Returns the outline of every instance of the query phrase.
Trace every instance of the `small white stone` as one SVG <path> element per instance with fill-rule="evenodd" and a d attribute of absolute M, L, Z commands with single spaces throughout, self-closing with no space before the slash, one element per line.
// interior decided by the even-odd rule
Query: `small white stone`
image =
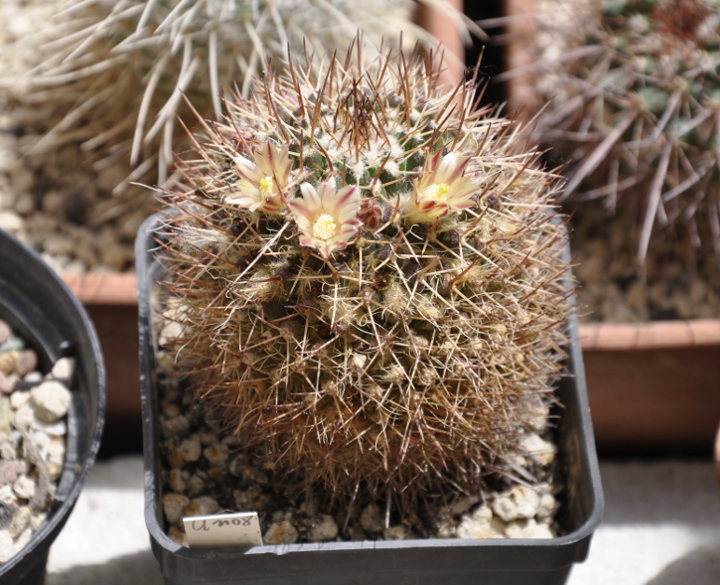
<path fill-rule="evenodd" d="M 188 548 L 189 546 L 186 535 L 183 529 L 177 526 L 172 526 L 169 531 L 169 535 L 172 540 L 184 547 Z"/>
<path fill-rule="evenodd" d="M 36 384 L 42 382 L 43 376 L 39 371 L 35 371 L 29 373 L 23 378 L 26 383 L 32 384 Z"/>
<path fill-rule="evenodd" d="M 316 519 L 309 533 L 308 538 L 309 542 L 323 542 L 332 540 L 336 538 L 338 533 L 338 527 L 333 517 L 327 514 L 319 514 Z"/>
<path fill-rule="evenodd" d="M 112 241 L 105 245 L 99 248 L 100 260 L 103 265 L 113 270 L 119 271 L 124 268 L 129 258 L 129 255 L 124 247 L 116 242 Z"/>
<path fill-rule="evenodd" d="M 52 376 L 58 380 L 69 381 L 73 378 L 75 370 L 75 358 L 68 357 L 64 357 L 57 360 L 53 366 L 52 371 Z"/>
<path fill-rule="evenodd" d="M 15 410 L 19 409 L 26 404 L 27 404 L 30 399 L 30 391 L 18 391 L 13 392 L 10 396 L 10 401 L 11 407 Z"/>
<path fill-rule="evenodd" d="M 182 516 L 198 516 L 209 515 L 217 513 L 220 509 L 218 502 L 213 498 L 206 496 L 191 499 L 187 506 L 183 509 Z"/>
<path fill-rule="evenodd" d="M 0 432 L 5 433 L 11 432 L 16 425 L 14 425 L 14 417 L 9 397 L 3 396 L 0 399 Z"/>
<path fill-rule="evenodd" d="M 170 470 L 168 477 L 168 485 L 172 491 L 179 493 L 185 492 L 186 487 L 186 483 L 183 477 L 182 470 L 178 468 L 174 468 Z"/>
<path fill-rule="evenodd" d="M 17 458 L 17 449 L 8 442 L 0 442 L 0 458 L 8 461 L 13 460 Z"/>
<path fill-rule="evenodd" d="M 169 523 L 172 524 L 178 525 L 182 518 L 184 508 L 189 504 L 190 500 L 189 498 L 180 494 L 170 493 L 163 496 L 162 501 L 163 509 L 166 517 Z"/>
<path fill-rule="evenodd" d="M 196 474 L 190 477 L 187 481 L 187 492 L 189 496 L 197 496 L 201 494 L 205 491 L 206 484 L 203 478 Z"/>
<path fill-rule="evenodd" d="M 34 431 L 30 436 L 32 443 L 38 450 L 43 458 L 46 459 L 51 439 L 47 434 L 41 431 Z"/>
<path fill-rule="evenodd" d="M 503 520 L 507 522 L 519 519 L 526 519 L 533 518 L 537 512 L 540 501 L 538 494 L 531 488 L 519 485 L 513 487 L 510 491 L 502 494 L 496 498 L 492 505 L 493 512 Z"/>
<path fill-rule="evenodd" d="M 452 518 L 448 516 L 443 519 L 437 523 L 436 532 L 438 538 L 452 538 L 456 536 L 456 529 L 455 524 Z"/>
<path fill-rule="evenodd" d="M 29 527 L 22 532 L 14 543 L 14 550 L 15 554 L 21 551 L 29 542 L 31 538 L 33 530 Z"/>
<path fill-rule="evenodd" d="M 178 468 L 182 468 L 189 462 L 194 462 L 198 461 L 202 453 L 202 447 L 197 435 L 193 435 L 183 440 L 169 451 L 168 456 L 169 461 L 172 466 Z"/>
<path fill-rule="evenodd" d="M 161 425 L 162 434 L 166 438 L 178 438 L 184 436 L 188 431 L 190 427 L 190 423 L 187 417 L 183 415 L 180 415 L 162 420 Z"/>
<path fill-rule="evenodd" d="M 41 513 L 36 515 L 32 514 L 30 521 L 30 526 L 33 531 L 38 529 L 43 523 L 47 517 L 47 513 Z"/>
<path fill-rule="evenodd" d="M 26 475 L 22 475 L 13 483 L 13 489 L 15 493 L 19 498 L 29 500 L 34 496 L 36 489 L 36 482 Z"/>
<path fill-rule="evenodd" d="M 548 519 L 552 518 L 557 506 L 557 502 L 551 493 L 544 493 L 540 495 L 540 501 L 538 509 L 536 515 L 537 519 L 542 520 Z"/>
<path fill-rule="evenodd" d="M 456 516 L 466 513 L 469 510 L 476 504 L 481 500 L 478 496 L 466 496 L 460 498 L 450 506 L 450 511 L 451 515 Z"/>
<path fill-rule="evenodd" d="M 3 210 L 0 213 L 0 229 L 15 235 L 19 234 L 24 228 L 24 221 L 18 214 L 11 211 Z"/>
<path fill-rule="evenodd" d="M 11 432 L 0 432 L 0 458 L 9 461 L 13 460 L 17 458 L 17 454 L 18 440 Z"/>
<path fill-rule="evenodd" d="M 43 242 L 43 248 L 45 252 L 54 256 L 67 256 L 73 253 L 73 243 L 70 239 L 63 235 L 48 235 Z"/>
<path fill-rule="evenodd" d="M 555 445 L 543 439 L 536 433 L 526 433 L 522 438 L 520 442 L 520 446 L 524 453 L 534 461 L 542 466 L 550 465 L 554 460 L 556 453 L 556 449 Z"/>
<path fill-rule="evenodd" d="M 228 460 L 229 454 L 227 446 L 220 443 L 216 443 L 204 449 L 203 454 L 208 461 L 213 466 L 221 466 Z"/>
<path fill-rule="evenodd" d="M 398 525 L 396 526 L 392 526 L 388 528 L 383 531 L 383 538 L 386 540 L 405 540 L 413 537 L 408 528 L 402 525 Z"/>
<path fill-rule="evenodd" d="M 22 216 L 26 216 L 30 214 L 34 211 L 35 205 L 33 197 L 28 193 L 21 193 L 16 199 L 14 207 L 15 211 Z"/>
<path fill-rule="evenodd" d="M 33 424 L 33 428 L 38 431 L 40 431 L 50 436 L 62 437 L 67 434 L 67 424 L 62 420 L 52 423 L 46 423 L 36 418 Z"/>
<path fill-rule="evenodd" d="M 381 532 L 385 529 L 383 518 L 378 506 L 373 503 L 365 507 L 362 511 L 360 517 L 360 525 L 365 531 L 373 533 Z"/>
<path fill-rule="evenodd" d="M 296 528 L 287 520 L 271 524 L 267 531 L 263 536 L 263 543 L 267 545 L 290 544 L 297 542 L 299 534 Z"/>
<path fill-rule="evenodd" d="M 52 423 L 57 421 L 67 414 L 72 396 L 70 391 L 60 382 L 56 380 L 47 380 L 31 390 L 31 399 L 37 418 L 43 421 Z"/>
<path fill-rule="evenodd" d="M 24 405 L 17 410 L 12 418 L 13 426 L 17 429 L 28 431 L 32 426 L 35 420 L 35 414 L 33 409 L 29 403 Z"/>
<path fill-rule="evenodd" d="M 460 523 L 457 528 L 456 535 L 459 538 L 471 539 L 492 538 L 500 538 L 504 536 L 502 530 L 498 528 L 497 523 L 493 521 L 493 514 L 491 509 L 487 506 L 483 505 L 469 513 L 462 516 Z"/>
<path fill-rule="evenodd" d="M 6 485 L 1 487 L 0 488 L 0 501 L 6 503 L 10 504 L 14 504 L 17 500 L 17 498 L 11 485 Z"/>
<path fill-rule="evenodd" d="M 547 524 L 539 524 L 533 519 L 521 520 L 508 523 L 504 533 L 510 538 L 550 539 L 554 537 L 554 535 Z"/>
<path fill-rule="evenodd" d="M 0 563 L 4 563 L 10 560 L 14 556 L 15 552 L 14 543 L 13 539 L 8 530 L 0 530 Z"/>
<path fill-rule="evenodd" d="M 22 533 L 29 527 L 32 514 L 31 510 L 29 506 L 20 506 L 15 512 L 11 523 L 8 530 L 13 538 L 17 538 Z"/>

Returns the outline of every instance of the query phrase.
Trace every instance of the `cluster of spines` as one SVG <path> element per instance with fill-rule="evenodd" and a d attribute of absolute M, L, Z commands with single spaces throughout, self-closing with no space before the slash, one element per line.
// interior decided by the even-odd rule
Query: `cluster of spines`
<path fill-rule="evenodd" d="M 554 149 L 567 164 L 568 183 L 564 196 L 578 200 L 602 199 L 611 213 L 629 218 L 634 225 L 625 244 L 635 247 L 638 263 L 643 264 L 653 237 L 662 238 L 664 234 L 680 235 L 696 245 L 709 240 L 720 257 L 720 183 L 717 130 L 720 120 L 720 79 L 716 70 L 720 59 L 720 5 L 714 0 L 624 0 L 617 2 L 590 3 L 572 6 L 573 17 L 563 21 L 561 32 L 553 23 L 561 20 L 551 16 L 541 21 L 541 54 L 557 56 L 537 62 L 537 85 L 548 105 L 537 118 L 536 140 Z M 571 39 L 576 45 L 565 47 L 556 55 L 558 39 Z"/>
<path fill-rule="evenodd" d="M 178 358 L 199 388 L 198 396 L 218 411 L 227 426 L 284 474 L 297 477 L 308 488 L 349 498 L 361 488 L 375 496 L 390 493 L 401 506 L 443 483 L 466 493 L 477 490 L 485 473 L 523 474 L 513 463 L 520 435 L 536 415 L 536 399 L 549 402 L 560 370 L 570 287 L 560 252 L 565 238 L 549 207 L 556 188 L 556 177 L 537 168 L 536 153 L 521 150 L 512 126 L 484 111 L 474 111 L 469 85 L 445 93 L 436 86 L 441 65 L 388 52 L 368 67 L 359 53 L 319 66 L 309 59 L 280 77 L 270 76 L 250 102 L 238 96 L 229 101 L 227 123 L 206 126 L 207 138 L 197 145 L 201 157 L 182 166 L 186 187 L 166 194 L 175 214 L 167 219 L 168 242 L 163 253 L 170 269 L 165 287 L 181 306 L 173 312 L 185 331 L 174 343 Z"/>
<path fill-rule="evenodd" d="M 128 175 L 112 192 L 118 196 L 94 209 L 94 220 L 115 215 L 120 204 L 129 206 L 147 198 L 131 185 L 135 182 L 164 185 L 174 154 L 188 147 L 184 133 L 175 126 L 178 115 L 188 123 L 194 117 L 183 104 L 186 96 L 205 118 L 221 117 L 221 96 L 235 85 L 247 96 L 254 80 L 269 67 L 280 68 L 288 54 L 306 49 L 322 54 L 346 46 L 359 29 L 365 33 L 369 46 L 380 47 L 383 38 L 389 41 L 404 37 L 410 47 L 416 39 L 431 47 L 437 42 L 411 19 L 415 4 L 409 0 L 350 2 L 333 0 L 321 3 L 305 0 L 285 0 L 252 2 L 229 0 L 184 1 L 126 0 L 89 0 L 79 3 L 69 3 L 59 12 L 56 39 L 42 48 L 43 62 L 29 74 L 30 83 L 39 89 L 36 100 L 48 99 L 63 118 L 33 147 L 36 152 L 71 141 L 80 143 L 99 168 L 117 164 L 127 169 Z M 474 28 L 457 16 L 458 29 Z M 424 5 L 444 5 L 443 0 L 424 0 Z"/>

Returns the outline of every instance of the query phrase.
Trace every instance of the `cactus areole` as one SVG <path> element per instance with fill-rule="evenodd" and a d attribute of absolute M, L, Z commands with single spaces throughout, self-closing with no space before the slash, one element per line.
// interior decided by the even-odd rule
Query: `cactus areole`
<path fill-rule="evenodd" d="M 168 268 L 163 284 L 166 320 L 174 321 L 168 345 L 202 401 L 279 477 L 295 480 L 301 488 L 340 499 L 363 493 L 392 499 L 401 511 L 425 494 L 446 491 L 477 493 L 488 473 L 529 477 L 518 465 L 519 437 L 553 401 L 553 388 L 561 372 L 570 285 L 561 252 L 566 243 L 562 225 L 552 217 L 551 202 L 558 188 L 557 177 L 538 168 L 536 153 L 522 148 L 513 126 L 488 110 L 476 110 L 472 83 L 448 91 L 437 85 L 441 65 L 390 51 L 366 65 L 358 42 L 344 60 L 303 58 L 280 76 L 269 74 L 249 100 L 234 96 L 227 98 L 225 122 L 206 125 L 193 159 L 181 163 L 182 186 L 163 195 L 173 212 L 165 219 L 162 257 Z"/>

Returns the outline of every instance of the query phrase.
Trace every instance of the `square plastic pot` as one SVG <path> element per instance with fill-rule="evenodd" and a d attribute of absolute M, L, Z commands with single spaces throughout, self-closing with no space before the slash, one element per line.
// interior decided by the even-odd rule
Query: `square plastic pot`
<path fill-rule="evenodd" d="M 104 421 L 105 399 L 105 371 L 102 353 L 93 325 L 82 306 L 66 285 L 42 260 L 35 252 L 5 232 L 0 231 L 0 318 L 8 322 L 16 334 L 23 338 L 38 354 L 40 372 L 48 372 L 59 357 L 74 357 L 76 361 L 75 382 L 72 387 L 72 397 L 67 422 L 68 429 L 65 462 L 55 495 L 47 513 L 47 519 L 34 533 L 28 544 L 10 560 L 0 566 L 0 584 L 15 585 L 42 585 L 50 546 L 67 520 L 98 451 Z"/>
<path fill-rule="evenodd" d="M 136 246 L 138 285 L 140 354 L 145 478 L 145 516 L 153 550 L 166 583 L 177 585 L 205 584 L 302 585 L 429 585 L 436 584 L 471 585 L 560 585 L 565 583 L 574 563 L 582 562 L 587 556 L 591 538 L 602 517 L 603 499 L 588 403 L 582 359 L 575 318 L 571 320 L 568 371 L 557 390 L 562 407 L 558 410 L 557 433 L 561 480 L 564 486 L 559 518 L 565 534 L 548 540 L 518 539 L 471 540 L 465 539 L 433 539 L 316 543 L 202 550 L 182 547 L 166 535 L 161 504 L 160 465 L 158 434 L 158 390 L 154 373 L 155 343 L 152 321 L 152 298 L 163 268 L 152 255 L 157 246 L 158 215 L 148 219 L 140 230 Z"/>

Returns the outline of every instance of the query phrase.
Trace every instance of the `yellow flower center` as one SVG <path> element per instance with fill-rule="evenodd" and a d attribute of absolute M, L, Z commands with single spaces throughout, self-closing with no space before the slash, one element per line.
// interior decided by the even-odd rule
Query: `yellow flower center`
<path fill-rule="evenodd" d="M 275 181 L 272 176 L 268 176 L 263 178 L 259 180 L 259 189 L 261 196 L 266 198 L 273 196 L 277 193 L 277 189 Z"/>
<path fill-rule="evenodd" d="M 427 187 L 423 192 L 423 198 L 440 203 L 446 203 L 447 195 L 450 189 L 447 183 L 442 183 L 440 184 L 434 184 Z"/>
<path fill-rule="evenodd" d="M 336 235 L 337 231 L 337 227 L 332 216 L 328 214 L 323 214 L 318 217 L 313 226 L 313 236 L 318 239 L 326 241 Z"/>

